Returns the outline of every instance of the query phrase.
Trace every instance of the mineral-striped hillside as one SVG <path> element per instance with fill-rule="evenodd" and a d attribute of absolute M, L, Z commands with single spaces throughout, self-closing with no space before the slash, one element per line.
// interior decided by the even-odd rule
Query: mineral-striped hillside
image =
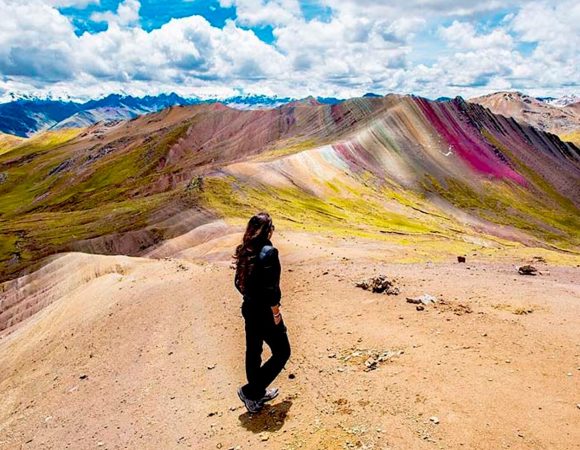
<path fill-rule="evenodd" d="M 461 251 L 468 242 L 478 242 L 487 247 L 506 245 L 535 245 L 571 252 L 579 251 L 580 153 L 574 145 L 460 99 L 435 103 L 419 97 L 391 95 L 379 98 L 359 98 L 332 105 L 296 102 L 271 110 L 240 111 L 218 104 L 174 107 L 117 124 L 47 132 L 0 152 L 0 279 L 5 280 L 37 264 L 42 257 L 69 249 L 109 254 L 139 255 L 150 252 L 168 239 L 179 236 L 219 217 L 238 224 L 257 209 L 267 209 L 289 228 L 332 233 L 429 242 L 446 251 Z"/>

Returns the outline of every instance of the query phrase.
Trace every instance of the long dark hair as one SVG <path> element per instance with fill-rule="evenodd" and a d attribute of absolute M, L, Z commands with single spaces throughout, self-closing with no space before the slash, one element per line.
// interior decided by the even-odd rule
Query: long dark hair
<path fill-rule="evenodd" d="M 249 221 L 241 243 L 236 249 L 233 257 L 235 262 L 236 268 L 235 284 L 239 291 L 244 293 L 247 283 L 255 267 L 258 254 L 264 245 L 268 242 L 269 234 L 273 227 L 272 219 L 268 213 L 264 212 L 260 212 L 252 217 Z"/>

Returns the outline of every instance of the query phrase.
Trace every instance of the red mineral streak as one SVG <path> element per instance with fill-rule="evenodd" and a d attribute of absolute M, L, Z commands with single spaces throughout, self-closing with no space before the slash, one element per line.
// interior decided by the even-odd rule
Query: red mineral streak
<path fill-rule="evenodd" d="M 522 185 L 526 184 L 525 178 L 511 168 L 506 162 L 494 154 L 494 150 L 490 145 L 483 142 L 474 134 L 479 132 L 473 127 L 469 130 L 465 130 L 465 125 L 457 122 L 453 116 L 448 110 L 446 106 L 438 105 L 421 98 L 417 100 L 424 114 L 440 136 L 448 143 L 452 150 L 456 153 L 475 170 L 484 174 L 499 178 L 508 179 Z"/>
<path fill-rule="evenodd" d="M 347 142 L 339 143 L 332 145 L 333 148 L 348 165 L 351 171 L 355 173 L 367 170 L 378 175 L 384 175 L 381 169 L 381 165 L 372 154 L 367 151 L 362 145 L 355 141 L 351 141 Z"/>

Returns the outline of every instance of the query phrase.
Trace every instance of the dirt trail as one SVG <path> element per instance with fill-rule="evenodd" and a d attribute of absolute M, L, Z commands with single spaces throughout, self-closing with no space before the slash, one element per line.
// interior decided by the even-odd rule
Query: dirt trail
<path fill-rule="evenodd" d="M 124 273 L 104 273 L 65 295 L 0 340 L 0 448 L 138 448 L 343 449 L 476 448 L 487 449 L 573 449 L 580 440 L 580 311 L 579 268 L 549 266 L 550 275 L 527 277 L 515 275 L 514 263 L 468 259 L 468 263 L 390 264 L 364 254 L 365 243 L 321 247 L 314 237 L 295 246 L 288 236 L 280 241 L 283 270 L 283 311 L 294 353 L 276 385 L 281 387 L 281 396 L 261 413 L 253 417 L 244 411 L 234 391 L 243 380 L 243 332 L 239 296 L 234 290 L 227 262 L 196 263 L 189 259 L 148 260 L 133 257 Z M 379 273 L 398 278 L 400 296 L 375 295 L 354 287 L 354 281 Z M 429 293 L 446 302 L 417 311 L 404 297 Z M 364 371 L 371 355 L 386 357 L 374 370 Z"/>

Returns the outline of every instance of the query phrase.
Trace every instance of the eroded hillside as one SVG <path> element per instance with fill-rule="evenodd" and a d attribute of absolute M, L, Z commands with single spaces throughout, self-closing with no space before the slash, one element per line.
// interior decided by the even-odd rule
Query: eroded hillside
<path fill-rule="evenodd" d="M 389 95 L 383 98 L 353 99 L 333 106 L 299 101 L 272 110 L 238 111 L 218 104 L 170 108 L 163 111 L 107 126 L 101 124 L 86 129 L 51 131 L 5 148 L 0 157 L 0 279 L 7 280 L 51 253 L 73 250 L 110 254 L 139 255 L 151 251 L 165 241 L 220 217 L 237 224 L 257 209 L 267 209 L 291 229 L 370 236 L 382 239 L 411 239 L 444 245 L 459 252 L 466 242 L 482 242 L 484 246 L 532 244 L 575 253 L 578 249 L 580 156 L 575 145 L 458 99 L 448 102 L 432 102 L 418 97 Z"/>

